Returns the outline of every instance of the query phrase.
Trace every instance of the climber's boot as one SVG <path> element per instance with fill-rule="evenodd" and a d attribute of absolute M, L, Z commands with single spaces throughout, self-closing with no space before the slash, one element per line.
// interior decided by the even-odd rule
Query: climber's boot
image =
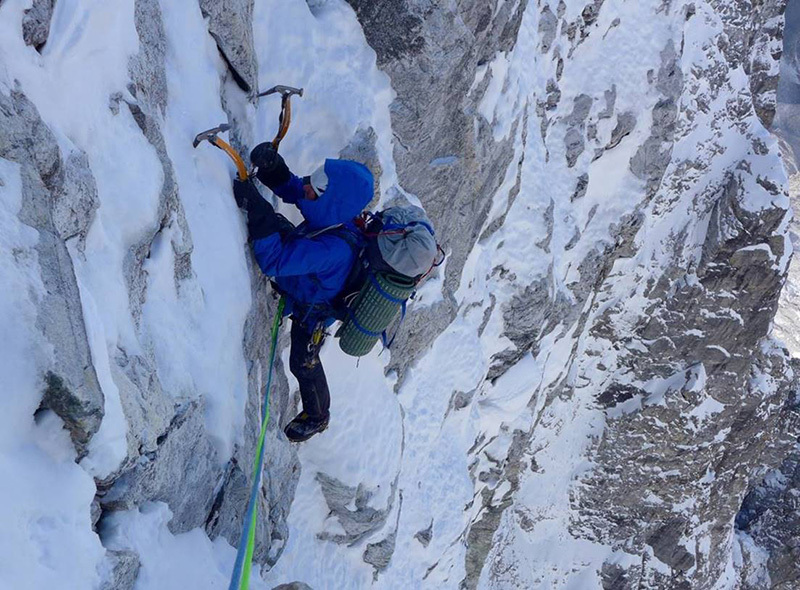
<path fill-rule="evenodd" d="M 329 415 L 322 417 L 315 417 L 309 416 L 306 412 L 302 412 L 297 416 L 285 427 L 284 431 L 288 439 L 292 442 L 301 442 L 307 440 L 316 434 L 322 432 L 327 428 L 329 421 Z"/>

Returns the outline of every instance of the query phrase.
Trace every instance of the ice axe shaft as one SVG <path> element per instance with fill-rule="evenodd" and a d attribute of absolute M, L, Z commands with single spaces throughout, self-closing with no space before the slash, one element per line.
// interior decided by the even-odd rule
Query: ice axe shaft
<path fill-rule="evenodd" d="M 279 117 L 279 126 L 277 134 L 271 143 L 277 151 L 280 143 L 288 131 L 291 120 L 291 99 L 292 95 L 303 96 L 303 89 L 282 85 L 277 85 L 261 93 L 257 94 L 257 98 L 274 94 L 280 94 L 282 99 L 281 102 L 281 111 Z"/>
<path fill-rule="evenodd" d="M 249 175 L 247 168 L 241 157 L 232 146 L 223 140 L 217 137 L 217 134 L 230 130 L 230 124 L 222 124 L 218 126 L 202 132 L 197 135 L 193 141 L 193 147 L 195 148 L 203 141 L 207 141 L 216 147 L 227 153 L 233 160 L 237 168 L 238 176 L 239 180 L 246 181 Z"/>

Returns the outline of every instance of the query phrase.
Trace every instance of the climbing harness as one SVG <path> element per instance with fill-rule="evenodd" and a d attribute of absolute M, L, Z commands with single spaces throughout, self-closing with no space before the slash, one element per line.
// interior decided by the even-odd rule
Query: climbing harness
<path fill-rule="evenodd" d="M 271 344 L 267 382 L 265 390 L 261 416 L 261 428 L 256 449 L 256 456 L 253 467 L 253 479 L 248 507 L 245 516 L 229 590 L 247 590 L 249 586 L 249 581 L 255 544 L 255 538 L 258 508 L 258 500 L 263 471 L 265 439 L 270 414 L 269 410 L 270 392 L 273 376 L 279 328 L 281 324 L 286 300 L 282 297 L 279 301 L 271 334 Z"/>

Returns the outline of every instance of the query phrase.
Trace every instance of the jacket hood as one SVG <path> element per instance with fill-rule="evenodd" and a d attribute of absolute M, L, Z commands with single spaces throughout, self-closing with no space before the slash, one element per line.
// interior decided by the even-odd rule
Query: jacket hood
<path fill-rule="evenodd" d="M 362 164 L 349 160 L 327 159 L 324 166 L 324 170 L 328 177 L 328 186 L 324 193 L 315 201 L 301 200 L 298 205 L 310 229 L 321 229 L 349 221 L 359 215 L 366 207 L 372 199 L 374 194 L 374 181 L 372 173 Z"/>

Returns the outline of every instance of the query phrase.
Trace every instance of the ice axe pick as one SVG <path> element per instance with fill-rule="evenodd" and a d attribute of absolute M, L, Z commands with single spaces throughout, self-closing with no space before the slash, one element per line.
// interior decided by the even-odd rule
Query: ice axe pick
<path fill-rule="evenodd" d="M 249 174 L 247 168 L 241 157 L 232 146 L 217 136 L 217 134 L 230 130 L 231 126 L 223 123 L 218 126 L 199 133 L 193 140 L 193 147 L 196 148 L 203 141 L 207 141 L 216 147 L 226 152 L 233 160 L 236 166 L 239 180 L 244 181 L 248 180 Z"/>
<path fill-rule="evenodd" d="M 287 132 L 291 121 L 291 99 L 292 95 L 303 96 L 303 89 L 282 85 L 277 85 L 269 89 L 256 95 L 256 99 L 273 94 L 281 94 L 281 111 L 279 115 L 279 126 L 277 134 L 271 143 L 276 150 Z"/>

